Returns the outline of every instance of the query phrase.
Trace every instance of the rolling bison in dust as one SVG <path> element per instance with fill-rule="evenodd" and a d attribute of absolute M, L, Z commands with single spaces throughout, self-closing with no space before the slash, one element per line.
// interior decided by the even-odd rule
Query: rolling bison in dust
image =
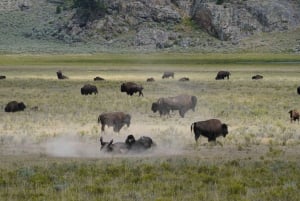
<path fill-rule="evenodd" d="M 171 77 L 174 78 L 174 72 L 164 72 L 162 78 L 162 79 Z"/>
<path fill-rule="evenodd" d="M 130 126 L 131 116 L 122 112 L 111 112 L 109 113 L 103 113 L 99 115 L 98 119 L 98 123 L 101 123 L 101 131 L 104 131 L 106 125 L 109 127 L 113 126 L 113 131 L 115 132 L 119 132 L 124 125 L 126 124 L 128 128 Z"/>
<path fill-rule="evenodd" d="M 254 75 L 256 76 L 252 76 L 252 80 L 256 80 L 263 79 L 263 76 L 261 75 Z"/>
<path fill-rule="evenodd" d="M 133 135 L 128 135 L 125 141 L 130 151 L 135 152 L 139 152 L 144 151 L 151 148 L 151 147 L 155 146 L 155 144 L 151 138 L 147 136 L 144 136 L 140 137 L 137 141 Z"/>
<path fill-rule="evenodd" d="M 113 140 L 112 140 L 109 142 L 104 142 L 102 136 L 100 138 L 100 145 L 101 143 L 100 151 L 115 153 L 120 154 L 129 152 L 128 151 L 128 146 L 127 144 L 123 142 L 119 142 L 113 143 Z"/>
<path fill-rule="evenodd" d="M 12 112 L 23 111 L 26 107 L 24 103 L 22 102 L 12 101 L 8 103 L 5 108 L 5 112 Z"/>
<path fill-rule="evenodd" d="M 61 70 L 60 70 L 56 72 L 58 79 L 68 79 L 68 77 L 62 74 Z"/>
<path fill-rule="evenodd" d="M 230 72 L 226 71 L 220 71 L 216 74 L 218 75 L 214 78 L 217 80 L 222 80 L 220 79 L 224 80 L 227 76 L 227 79 L 229 79 L 229 76 L 232 74 Z"/>
<path fill-rule="evenodd" d="M 208 138 L 208 142 L 213 141 L 215 142 L 217 137 L 221 136 L 226 137 L 226 136 L 228 133 L 228 128 L 227 124 L 221 123 L 221 121 L 217 119 L 210 119 L 208 120 L 195 122 L 191 124 L 191 131 L 194 131 L 195 136 L 195 140 L 197 143 L 197 141 L 200 136 L 201 135 Z"/>
<path fill-rule="evenodd" d="M 149 149 L 156 145 L 155 144 L 151 138 L 146 136 L 144 136 L 140 137 L 137 141 L 133 135 L 128 135 L 125 141 L 126 142 L 119 142 L 113 143 L 113 139 L 109 142 L 104 142 L 102 137 L 100 137 L 100 141 L 101 145 L 100 151 L 103 151 L 108 152 L 121 154 L 126 153 L 140 153 Z"/>
<path fill-rule="evenodd" d="M 294 109 L 295 110 L 291 110 L 289 111 L 290 117 L 290 118 L 291 124 L 292 122 L 297 120 L 299 124 L 299 119 L 300 115 L 298 111 Z"/>
<path fill-rule="evenodd" d="M 195 96 L 185 95 L 187 94 L 183 94 L 174 97 L 160 98 L 157 101 L 157 102 L 152 103 L 152 105 L 151 109 L 154 113 L 158 111 L 160 115 L 160 116 L 168 114 L 169 116 L 170 110 L 178 110 L 181 117 L 184 117 L 185 113 L 190 109 L 193 109 L 191 110 L 195 111 L 195 107 L 197 103 L 197 99 Z"/>
<path fill-rule="evenodd" d="M 137 84 L 133 82 L 125 82 L 127 83 L 123 83 L 121 86 L 121 92 L 125 92 L 129 95 L 131 96 L 135 93 L 139 92 L 139 96 L 141 96 L 142 95 L 143 97 L 142 89 L 143 91 L 143 87 L 142 86 Z"/>
<path fill-rule="evenodd" d="M 81 89 L 81 94 L 83 95 L 94 94 L 92 93 L 97 94 L 98 94 L 98 91 L 96 86 L 88 84 L 84 85 Z"/>

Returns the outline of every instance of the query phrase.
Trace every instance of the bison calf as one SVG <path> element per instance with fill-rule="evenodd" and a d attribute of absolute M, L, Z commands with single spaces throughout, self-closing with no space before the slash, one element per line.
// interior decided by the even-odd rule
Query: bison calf
<path fill-rule="evenodd" d="M 103 113 L 99 115 L 98 119 L 98 123 L 101 123 L 101 131 L 104 131 L 106 125 L 109 127 L 113 127 L 114 132 L 119 132 L 124 125 L 130 126 L 131 116 L 122 112 L 111 112 L 109 113 Z"/>
<path fill-rule="evenodd" d="M 208 120 L 195 122 L 191 124 L 191 131 L 194 131 L 195 136 L 195 140 L 197 143 L 197 141 L 200 136 L 201 135 L 208 138 L 208 142 L 213 141 L 215 142 L 217 137 L 221 136 L 226 137 L 226 136 L 228 133 L 228 128 L 227 124 L 221 123 L 221 121 L 217 119 L 210 119 Z"/>
<path fill-rule="evenodd" d="M 299 118 L 300 116 L 298 111 L 294 109 L 295 110 L 291 110 L 289 111 L 290 117 L 290 118 L 291 124 L 292 122 L 297 120 L 299 124 Z"/>
<path fill-rule="evenodd" d="M 24 103 L 22 102 L 12 101 L 8 103 L 5 108 L 5 112 L 12 112 L 23 111 L 26 107 Z"/>

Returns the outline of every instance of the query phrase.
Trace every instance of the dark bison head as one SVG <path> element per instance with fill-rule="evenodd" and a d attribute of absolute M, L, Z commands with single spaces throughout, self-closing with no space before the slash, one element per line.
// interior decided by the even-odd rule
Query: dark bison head
<path fill-rule="evenodd" d="M 156 102 L 152 103 L 151 111 L 152 110 L 155 114 L 157 112 L 159 108 L 159 104 Z"/>
<path fill-rule="evenodd" d="M 222 124 L 222 131 L 223 137 L 227 137 L 226 136 L 228 133 L 228 128 L 227 124 Z"/>
<path fill-rule="evenodd" d="M 18 106 L 19 110 L 24 110 L 26 107 L 24 103 L 22 102 L 21 102 L 17 104 L 19 105 Z"/>
<path fill-rule="evenodd" d="M 127 88 L 124 82 L 121 86 L 121 92 L 126 92 L 127 90 Z"/>
<path fill-rule="evenodd" d="M 136 142 L 136 141 L 133 135 L 128 135 L 125 141 L 126 144 L 130 146 Z"/>

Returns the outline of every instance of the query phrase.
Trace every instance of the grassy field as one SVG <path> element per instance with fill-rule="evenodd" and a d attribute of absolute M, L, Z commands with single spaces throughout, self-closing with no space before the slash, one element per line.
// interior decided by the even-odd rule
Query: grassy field
<path fill-rule="evenodd" d="M 7 200 L 215 200 L 252 200 L 288 201 L 298 200 L 300 183 L 300 132 L 298 123 L 290 123 L 288 111 L 292 109 L 300 109 L 299 95 L 297 94 L 300 72 L 300 55 L 257 55 L 253 54 L 219 55 L 174 54 L 118 55 L 101 54 L 99 55 L 0 55 L 0 74 L 8 77 L 4 80 L 0 80 L 0 200 Z M 110 155 L 99 152 L 99 137 L 103 136 L 105 140 L 123 141 L 129 133 L 137 137 L 145 135 L 149 136 L 158 144 L 157 148 L 142 155 Z M 151 104 L 160 97 L 174 96 L 183 93 L 195 95 L 198 100 L 195 112 L 188 111 L 182 119 L 176 111 L 170 117 L 161 117 L 151 111 Z M 191 123 L 216 117 L 229 125 L 229 134 L 224 138 L 217 138 L 221 145 L 210 145 L 202 136 L 197 145 L 190 130 Z M 102 134 L 97 121 L 99 114 L 110 111 L 123 111 L 132 115 L 132 121 L 129 128 L 124 128 L 118 133 L 114 133 L 110 127 Z M 120 92 L 120 84 L 125 81 L 134 81 L 144 86 L 144 97 L 130 96 Z M 27 107 L 24 112 L 4 113 L 4 107 L 10 100 L 23 101 Z M 97 85 L 99 95 L 82 96 L 79 89 L 86 83 Z M 227 70 L 231 72 L 231 79 L 218 81 L 214 79 L 218 70 Z M 162 72 L 168 70 L 175 72 L 175 79 L 161 80 Z M 61 70 L 70 80 L 56 80 L 56 70 Z M 265 76 L 262 80 L 250 80 L 255 73 Z M 97 75 L 107 80 L 99 83 L 92 81 Z M 190 77 L 190 82 L 178 82 L 180 77 Z M 156 81 L 150 84 L 145 81 L 152 76 Z M 30 109 L 37 106 L 37 111 Z"/>

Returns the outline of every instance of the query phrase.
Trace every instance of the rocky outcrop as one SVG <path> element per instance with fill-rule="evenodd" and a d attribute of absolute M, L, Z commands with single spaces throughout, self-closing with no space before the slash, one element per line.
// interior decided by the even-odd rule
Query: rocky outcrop
<path fill-rule="evenodd" d="M 191 10 L 191 17 L 198 25 L 212 35 L 222 40 L 238 41 L 242 38 L 254 34 L 252 33 L 260 32 L 283 31 L 297 27 L 299 24 L 300 15 L 299 5 L 293 1 L 269 0 L 260 1 L 252 0 L 243 1 L 241 0 L 229 1 L 220 5 L 216 5 L 215 1 L 195 0 Z"/>
<path fill-rule="evenodd" d="M 290 30 L 300 26 L 300 2 L 295 0 L 225 0 L 221 5 L 217 5 L 215 0 L 108 0 L 103 0 L 105 7 L 101 14 L 96 15 L 92 18 L 82 18 L 76 9 L 64 9 L 60 15 L 60 20 L 52 21 L 51 23 L 47 22 L 45 27 L 37 29 L 33 29 L 33 33 L 26 35 L 41 39 L 50 37 L 69 43 L 92 41 L 103 45 L 112 46 L 117 43 L 130 47 L 160 48 L 182 47 L 186 48 L 199 46 L 205 48 L 211 45 L 224 45 L 223 41 L 228 41 L 234 45 L 238 44 L 241 40 L 256 33 L 262 32 L 283 31 Z M 217 44 L 211 39 L 202 39 L 203 31 L 218 39 L 221 43 Z"/>

